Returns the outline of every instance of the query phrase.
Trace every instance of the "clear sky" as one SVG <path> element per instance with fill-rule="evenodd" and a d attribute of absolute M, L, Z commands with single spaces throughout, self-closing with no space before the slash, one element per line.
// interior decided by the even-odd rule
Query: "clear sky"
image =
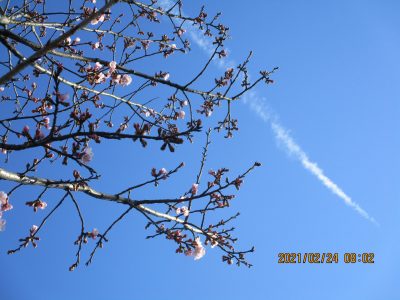
<path fill-rule="evenodd" d="M 215 249 L 207 249 L 207 255 L 198 262 L 174 253 L 174 245 L 164 239 L 146 241 L 145 221 L 139 214 L 132 214 L 110 233 L 110 241 L 99 251 L 91 267 L 81 266 L 72 273 L 68 271 L 76 250 L 73 243 L 79 233 L 78 219 L 70 203 L 49 223 L 37 249 L 29 248 L 10 257 L 5 254 L 33 223 L 38 223 L 43 213 L 34 215 L 23 205 L 31 193 L 29 188 L 15 194 L 15 209 L 7 215 L 7 231 L 0 233 L 0 300 L 38 299 L 218 299 L 389 299 L 400 299 L 399 272 L 400 193 L 399 188 L 400 71 L 400 1 L 343 0 L 333 1 L 289 1 L 257 0 L 241 1 L 205 1 L 209 12 L 223 11 L 222 20 L 229 25 L 232 38 L 227 44 L 231 59 L 239 63 L 252 49 L 254 54 L 250 69 L 253 75 L 260 69 L 280 67 L 273 77 L 275 84 L 258 88 L 256 92 L 258 98 L 265 98 L 266 104 L 306 154 L 350 197 L 380 223 L 379 227 L 364 218 L 325 187 L 277 140 L 269 122 L 262 119 L 250 106 L 251 100 L 234 106 L 233 110 L 239 120 L 240 130 L 232 140 L 226 140 L 215 132 L 209 153 L 208 168 L 227 166 L 235 173 L 239 173 L 256 160 L 264 164 L 248 177 L 230 209 L 242 213 L 235 223 L 240 245 L 244 247 L 254 245 L 257 251 L 248 258 L 255 266 L 250 270 L 220 263 L 220 253 Z M 157 147 L 145 151 L 130 143 L 120 146 L 116 142 L 96 148 L 94 162 L 103 175 L 100 187 L 110 193 L 141 179 L 152 166 L 172 168 L 183 159 L 188 164 L 184 172 L 158 190 L 172 195 L 178 185 L 188 186 L 195 178 L 188 178 L 198 167 L 204 136 L 198 134 L 195 144 L 178 148 L 175 154 L 161 154 Z M 80 201 L 89 225 L 103 229 L 122 211 L 120 207 L 81 196 Z M 339 264 L 277 264 L 279 252 L 339 252 Z M 375 252 L 375 264 L 345 264 L 342 257 L 345 252 Z M 202 49 L 195 47 L 186 62 L 194 64 L 207 61 L 207 56 Z M 170 65 L 171 76 L 183 79 L 190 66 Z M 21 163 L 13 160 L 7 167 L 15 170 Z M 199 6 L 187 2 L 186 10 L 190 11 Z M 8 190 L 9 184 L 0 181 L 0 190 Z"/>

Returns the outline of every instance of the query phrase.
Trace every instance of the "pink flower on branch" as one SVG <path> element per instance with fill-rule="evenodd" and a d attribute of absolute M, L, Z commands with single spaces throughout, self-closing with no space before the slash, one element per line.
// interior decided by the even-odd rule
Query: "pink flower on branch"
<path fill-rule="evenodd" d="M 198 193 L 198 184 L 194 183 L 191 188 L 191 192 L 194 196 L 195 195 Z"/>
<path fill-rule="evenodd" d="M 101 63 L 97 62 L 96 62 L 94 67 L 94 71 L 99 71 L 103 66 Z"/>
<path fill-rule="evenodd" d="M 26 202 L 25 204 L 28 206 L 33 207 L 35 213 L 39 209 L 43 210 L 47 207 L 47 203 L 39 199 L 36 199 L 38 200 Z"/>
<path fill-rule="evenodd" d="M 117 67 L 117 63 L 115 61 L 111 61 L 108 66 L 109 66 L 109 71 L 110 73 L 114 73 L 115 72 Z"/>
<path fill-rule="evenodd" d="M 9 203 L 9 199 L 8 196 L 5 192 L 1 191 L 0 192 L 0 202 L 1 208 L 0 210 L 3 212 L 11 210 L 14 207 Z"/>
<path fill-rule="evenodd" d="M 193 254 L 194 260 L 198 260 L 202 258 L 206 253 L 206 251 L 200 239 L 200 237 L 197 237 L 195 240 L 195 246 Z"/>
<path fill-rule="evenodd" d="M 168 73 L 164 73 L 162 77 L 166 82 L 170 77 L 170 74 Z"/>
<path fill-rule="evenodd" d="M 184 206 L 181 207 L 176 209 L 176 213 L 177 215 L 182 214 L 186 217 L 189 216 L 190 210 L 189 211 L 188 207 Z"/>
<path fill-rule="evenodd" d="M 96 239 L 99 234 L 99 233 L 98 229 L 94 228 L 91 232 L 88 233 L 88 236 L 93 239 Z"/>
<path fill-rule="evenodd" d="M 98 49 L 100 47 L 100 43 L 98 42 L 96 42 L 91 45 L 91 46 L 93 50 L 96 49 Z"/>
<path fill-rule="evenodd" d="M 80 159 L 82 163 L 86 164 L 90 162 L 93 158 L 94 155 L 92 149 L 90 147 L 86 147 L 81 154 L 81 155 Z"/>
<path fill-rule="evenodd" d="M 32 225 L 31 229 L 30 230 L 30 235 L 32 236 L 37 232 L 38 228 L 38 226 L 36 225 Z"/>
<path fill-rule="evenodd" d="M 185 111 L 182 110 L 178 112 L 178 116 L 180 119 L 184 119 L 185 117 Z"/>
<path fill-rule="evenodd" d="M 71 45 L 72 39 L 71 41 L 71 37 L 69 37 L 65 40 L 65 44 L 67 45 Z"/>
<path fill-rule="evenodd" d="M 119 83 L 123 86 L 127 86 L 131 84 L 132 80 L 131 76 L 127 74 L 126 74 L 122 75 L 122 76 Z"/>
<path fill-rule="evenodd" d="M 29 126 L 25 125 L 22 130 L 22 134 L 26 136 L 29 136 L 29 128 L 30 130 Z"/>
<path fill-rule="evenodd" d="M 114 84 L 119 84 L 121 79 L 121 75 L 119 73 L 118 75 L 114 74 L 113 74 L 111 78 L 111 83 Z"/>

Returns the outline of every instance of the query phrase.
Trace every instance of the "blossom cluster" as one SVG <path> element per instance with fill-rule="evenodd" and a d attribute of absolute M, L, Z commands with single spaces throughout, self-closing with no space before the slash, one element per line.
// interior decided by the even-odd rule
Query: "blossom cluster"
<path fill-rule="evenodd" d="M 201 241 L 200 237 L 196 237 L 194 243 L 193 241 L 194 247 L 194 249 L 188 249 L 185 253 L 186 256 L 193 256 L 194 260 L 198 260 L 202 258 L 206 253 L 206 251 Z"/>
<path fill-rule="evenodd" d="M 0 192 L 0 231 L 4 231 L 5 230 L 6 220 L 2 218 L 3 212 L 5 212 L 10 210 L 14 207 L 9 203 L 9 199 L 8 196 L 5 192 L 1 191 Z"/>
<path fill-rule="evenodd" d="M 94 66 L 88 66 L 85 70 L 87 74 L 87 80 L 92 84 L 98 84 L 105 83 L 107 79 L 111 79 L 111 84 L 118 84 L 124 87 L 129 86 L 132 82 L 132 77 L 128 74 L 117 74 L 116 72 L 117 68 L 117 64 L 114 60 L 108 63 L 108 71 L 104 72 L 105 70 L 104 66 L 100 62 L 96 62 Z M 95 43 L 93 47 L 98 48 L 98 43 Z"/>
<path fill-rule="evenodd" d="M 190 210 L 187 208 L 189 207 L 183 206 L 176 209 L 176 214 L 179 215 L 181 214 L 186 217 L 189 216 Z"/>

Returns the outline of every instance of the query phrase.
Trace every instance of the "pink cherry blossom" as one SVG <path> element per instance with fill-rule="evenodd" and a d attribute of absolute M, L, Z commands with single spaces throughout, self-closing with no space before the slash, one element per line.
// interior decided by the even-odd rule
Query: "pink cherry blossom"
<path fill-rule="evenodd" d="M 72 39 L 71 41 L 71 37 L 67 37 L 65 41 L 66 45 L 71 45 Z"/>
<path fill-rule="evenodd" d="M 92 239 L 96 239 L 99 233 L 98 229 L 94 228 L 92 231 L 92 232 L 89 233 L 89 235 Z"/>
<path fill-rule="evenodd" d="M 115 84 L 119 84 L 119 83 L 121 79 L 121 75 L 117 74 L 119 75 L 116 75 L 114 74 L 111 79 L 111 83 Z"/>
<path fill-rule="evenodd" d="M 0 87 L 0 92 L 3 92 L 4 91 L 4 87 Z"/>
<path fill-rule="evenodd" d="M 176 209 L 176 214 L 184 214 L 182 215 L 186 217 L 189 216 L 190 210 L 189 211 L 188 207 L 184 206 L 181 207 Z"/>
<path fill-rule="evenodd" d="M 96 61 L 94 68 L 95 72 L 96 71 L 100 70 L 103 66 L 101 63 L 97 62 Z"/>
<path fill-rule="evenodd" d="M 180 119 L 184 119 L 185 117 L 185 111 L 181 110 L 182 111 L 179 111 L 178 115 Z"/>
<path fill-rule="evenodd" d="M 50 118 L 48 117 L 44 117 L 43 120 L 43 122 L 46 128 L 49 129 L 50 125 L 49 127 L 50 123 Z"/>
<path fill-rule="evenodd" d="M 104 73 L 100 72 L 95 76 L 94 83 L 96 84 L 100 84 L 104 82 L 105 82 L 105 81 L 107 77 Z"/>
<path fill-rule="evenodd" d="M 117 64 L 116 61 L 111 61 L 109 64 L 109 72 L 111 73 L 115 72 L 116 68 L 117 68 Z"/>
<path fill-rule="evenodd" d="M 78 37 L 76 37 L 73 42 L 75 44 L 77 44 L 82 40 Z"/>
<path fill-rule="evenodd" d="M 37 205 L 37 208 L 41 208 L 39 209 L 43 210 L 47 207 L 47 203 L 43 201 L 39 201 Z"/>
<path fill-rule="evenodd" d="M 0 203 L 1 205 L 6 204 L 8 200 L 8 196 L 4 191 L 0 191 Z"/>
<path fill-rule="evenodd" d="M 198 184 L 195 183 L 192 185 L 191 192 L 194 196 L 195 195 L 198 193 Z"/>
<path fill-rule="evenodd" d="M 161 177 L 165 180 L 167 177 L 168 171 L 164 168 L 163 168 L 159 170 L 159 176 L 163 176 Z"/>
<path fill-rule="evenodd" d="M 101 43 L 97 42 L 91 45 L 92 49 L 98 49 L 100 45 L 100 44 Z"/>
<path fill-rule="evenodd" d="M 81 162 L 83 162 L 85 164 L 89 163 L 92 160 L 94 155 L 92 149 L 90 147 L 86 147 L 81 154 L 81 159 L 80 157 Z"/>
<path fill-rule="evenodd" d="M 125 74 L 121 77 L 120 84 L 123 86 L 127 86 L 131 84 L 132 80 L 131 76 L 127 74 Z"/>
<path fill-rule="evenodd" d="M 177 32 L 178 36 L 182 36 L 186 31 L 185 29 L 179 29 Z"/>
<path fill-rule="evenodd" d="M 194 259 L 194 260 L 198 260 L 202 258 L 206 253 L 206 251 L 200 239 L 200 237 L 197 237 L 195 240 L 196 245 L 193 253 Z"/>
<path fill-rule="evenodd" d="M 13 206 L 9 203 L 9 199 L 8 196 L 5 192 L 1 191 L 0 192 L 0 219 L 2 216 L 2 212 L 4 212 L 13 209 Z"/>
<path fill-rule="evenodd" d="M 8 211 L 13 209 L 13 206 L 8 202 L 4 203 L 6 204 L 1 205 L 1 209 L 3 212 Z"/>
<path fill-rule="evenodd" d="M 188 105 L 188 101 L 186 100 L 184 100 L 181 105 L 183 106 L 187 106 Z"/>

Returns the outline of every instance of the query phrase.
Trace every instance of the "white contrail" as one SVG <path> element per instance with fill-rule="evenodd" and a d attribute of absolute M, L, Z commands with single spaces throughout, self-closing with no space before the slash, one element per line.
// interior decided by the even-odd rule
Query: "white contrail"
<path fill-rule="evenodd" d="M 243 102 L 249 106 L 252 111 L 266 123 L 269 123 L 276 139 L 285 148 L 289 155 L 293 156 L 301 163 L 304 168 L 312 174 L 327 188 L 334 194 L 344 201 L 344 203 L 354 209 L 359 214 L 366 219 L 379 226 L 379 223 L 354 201 L 335 183 L 331 179 L 325 175 L 323 170 L 316 163 L 311 161 L 308 156 L 290 135 L 288 130 L 277 120 L 276 114 L 271 113 L 271 109 L 268 108 L 265 98 L 259 97 L 256 92 L 253 91 L 246 94 L 243 98 Z M 191 30 L 191 26 L 185 28 L 190 35 L 192 41 L 207 54 L 212 54 L 213 44 L 207 39 L 197 30 Z M 224 69 L 235 66 L 236 64 L 233 60 L 229 61 L 219 59 L 214 61 L 218 66 Z M 163 8 L 171 7 L 174 4 L 169 0 L 162 0 L 161 3 Z"/>
<path fill-rule="evenodd" d="M 351 207 L 364 218 L 379 226 L 378 222 L 372 217 L 362 208 L 355 202 L 335 183 L 331 179 L 325 175 L 323 170 L 316 163 L 311 161 L 308 156 L 290 135 L 288 130 L 286 129 L 278 122 L 276 117 L 266 105 L 266 101 L 262 98 L 258 97 L 256 93 L 252 92 L 246 97 L 244 97 L 243 102 L 250 106 L 251 110 L 255 112 L 265 123 L 270 123 L 272 130 L 277 141 L 287 150 L 288 154 L 293 156 L 301 162 L 302 166 L 312 174 L 327 188 L 334 194 L 344 201 L 345 204 Z"/>
<path fill-rule="evenodd" d="M 283 126 L 273 120 L 271 123 L 271 127 L 275 135 L 276 139 L 282 143 L 291 155 L 293 155 L 301 162 L 302 166 L 312 174 L 316 176 L 319 181 L 334 194 L 344 201 L 345 204 L 351 207 L 358 213 L 363 217 L 377 225 L 379 225 L 373 217 L 372 217 L 362 208 L 355 202 L 335 183 L 331 179 L 325 175 L 323 170 L 316 163 L 311 161 L 308 156 L 301 148 L 293 139 L 288 132 Z"/>

